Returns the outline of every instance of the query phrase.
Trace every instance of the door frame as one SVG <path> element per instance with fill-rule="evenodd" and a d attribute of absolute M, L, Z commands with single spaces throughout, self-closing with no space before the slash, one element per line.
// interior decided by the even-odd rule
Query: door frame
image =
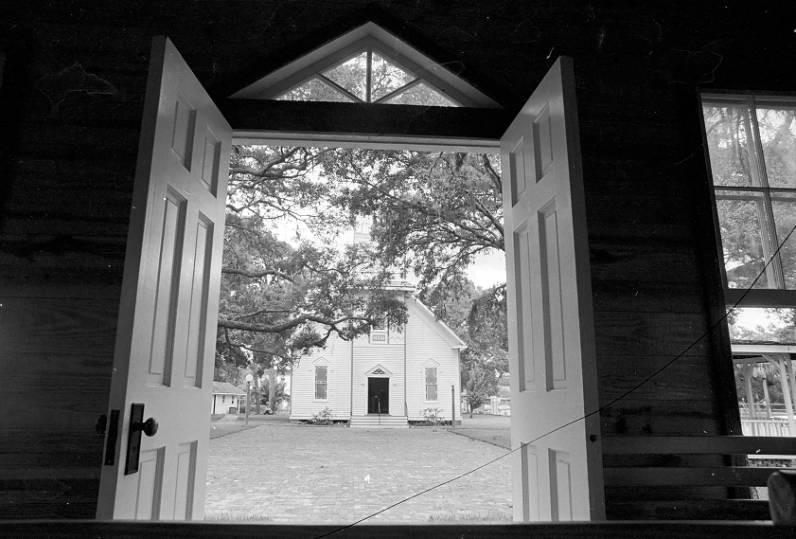
<path fill-rule="evenodd" d="M 389 388 L 390 384 L 390 377 L 386 375 L 368 375 L 367 378 L 368 382 L 367 399 L 366 405 L 367 414 L 378 413 L 389 415 L 389 404 L 390 392 Z M 386 382 L 387 399 L 386 400 L 387 407 L 386 411 L 378 412 L 370 412 L 371 384 L 371 380 L 385 380 Z"/>

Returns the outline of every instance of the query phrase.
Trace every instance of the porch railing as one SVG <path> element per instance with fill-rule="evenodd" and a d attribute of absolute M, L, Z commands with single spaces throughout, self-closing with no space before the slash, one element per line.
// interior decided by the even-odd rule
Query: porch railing
<path fill-rule="evenodd" d="M 741 421 L 742 431 L 745 436 L 774 437 L 787 437 L 792 435 L 789 422 L 787 418 L 779 418 L 775 417 L 769 418 L 749 418 L 741 417 Z"/>

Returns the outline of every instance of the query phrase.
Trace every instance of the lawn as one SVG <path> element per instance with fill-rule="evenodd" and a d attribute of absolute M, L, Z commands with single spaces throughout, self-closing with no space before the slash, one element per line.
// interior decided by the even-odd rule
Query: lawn
<path fill-rule="evenodd" d="M 207 482 L 206 519 L 280 523 L 350 523 L 377 512 L 399 501 L 472 469 L 507 452 L 501 447 L 432 427 L 370 430 L 350 429 L 344 426 L 316 426 L 291 424 L 282 419 L 256 416 L 249 420 L 256 427 L 211 440 Z M 386 522 L 417 523 L 440 522 L 508 522 L 511 517 L 510 458 L 504 458 L 474 473 L 398 505 L 368 520 L 373 523 Z"/>

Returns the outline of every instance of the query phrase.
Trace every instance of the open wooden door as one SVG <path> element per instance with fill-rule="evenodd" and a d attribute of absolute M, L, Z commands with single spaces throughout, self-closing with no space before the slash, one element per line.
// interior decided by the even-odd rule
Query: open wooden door
<path fill-rule="evenodd" d="M 513 461 L 513 495 L 515 520 L 530 521 L 604 520 L 601 444 L 598 415 L 578 420 L 598 406 L 588 244 L 572 61 L 564 57 L 556 61 L 501 139 L 507 263 L 508 312 L 512 405 L 511 432 L 512 448 L 519 448 Z"/>
<path fill-rule="evenodd" d="M 203 515 L 205 471 L 209 438 L 209 405 L 211 397 L 229 155 L 232 131 L 172 43 L 164 37 L 154 39 L 145 103 L 127 247 L 110 398 L 106 444 L 97 515 L 101 519 L 201 519 Z"/>

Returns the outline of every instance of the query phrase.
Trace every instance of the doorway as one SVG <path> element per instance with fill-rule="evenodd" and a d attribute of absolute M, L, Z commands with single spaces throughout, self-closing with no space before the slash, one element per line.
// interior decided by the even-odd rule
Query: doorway
<path fill-rule="evenodd" d="M 368 377 L 368 414 L 389 414 L 389 378 L 379 377 Z"/>
<path fill-rule="evenodd" d="M 103 469 L 100 486 L 98 518 L 187 519 L 201 517 L 204 492 L 202 481 L 207 453 L 206 428 L 210 391 L 207 347 L 212 345 L 223 237 L 225 156 L 233 139 L 247 139 L 254 133 L 233 132 L 170 41 L 161 38 L 154 43 L 149 88 L 163 87 L 160 92 L 147 92 L 145 117 L 154 119 L 143 127 L 141 147 L 153 149 L 142 156 L 137 170 L 134 207 L 141 208 L 131 219 L 128 252 L 137 254 L 125 262 L 120 324 L 117 339 L 110 407 L 125 410 L 131 399 L 145 399 L 150 413 L 166 424 L 190 425 L 192 429 L 161 429 L 163 435 L 142 445 L 152 472 L 129 477 L 119 465 Z M 588 277 L 588 250 L 577 147 L 576 116 L 563 113 L 565 100 L 574 111 L 574 81 L 570 60 L 558 60 L 500 141 L 489 139 L 487 147 L 501 146 L 508 166 L 504 186 L 500 176 L 493 182 L 504 190 L 509 277 L 506 293 L 509 311 L 523 314 L 509 329 L 509 341 L 520 353 L 513 355 L 521 397 L 512 418 L 512 440 L 527 440 L 550 424 L 572 425 L 583 412 L 585 395 L 595 401 L 592 365 L 582 365 L 582 344 L 592 346 L 590 326 L 591 298 Z M 524 445 L 514 460 L 515 474 L 525 479 L 514 485 L 515 519 L 599 519 L 602 496 L 599 444 L 586 446 L 582 425 L 564 433 L 557 427 L 543 444 Z M 389 141 L 365 135 L 364 145 L 397 143 L 439 148 L 439 139 L 398 136 Z M 529 339 L 543 331 L 553 353 L 538 357 Z M 558 504 L 573 511 L 551 511 L 546 493 L 557 492 Z M 152 347 L 131 346 L 155 328 Z M 446 138 L 440 146 L 470 146 L 471 141 Z M 543 272 L 529 270 L 537 252 L 541 253 Z M 553 411 L 539 425 L 531 421 L 541 409 Z M 542 288 L 544 302 L 531 301 L 530 291 Z M 564 335 L 580 336 L 564 352 Z M 162 398 L 161 386 L 175 389 L 174 397 Z M 185 421 L 185 410 L 196 411 L 196 421 Z M 183 96 L 202 108 L 194 112 Z M 105 457 L 118 455 L 120 450 L 109 450 Z M 586 428 L 599 433 L 599 423 Z M 194 126 L 205 140 L 194 137 Z M 589 374 L 586 385 L 578 375 Z M 236 328 L 249 325 L 237 319 Z M 171 343 L 183 346 L 173 353 Z M 269 138 L 262 131 L 253 138 Z M 168 415 L 177 409 L 179 418 Z M 179 472 L 175 482 L 171 469 Z"/>

